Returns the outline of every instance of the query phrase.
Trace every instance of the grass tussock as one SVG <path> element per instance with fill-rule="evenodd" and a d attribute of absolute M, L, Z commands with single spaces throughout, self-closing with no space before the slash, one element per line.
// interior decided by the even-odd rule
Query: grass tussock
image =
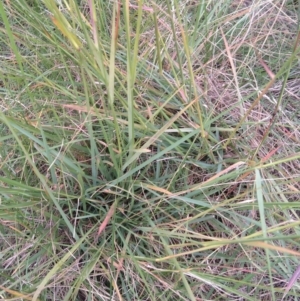
<path fill-rule="evenodd" d="M 238 300 L 296 300 L 298 285 L 293 274 L 298 266 L 300 239 L 299 204 L 299 144 L 299 83 L 299 1 L 213 1 L 92 1 L 19 0 L 0 2 L 0 54 L 0 202 L 0 299 L 9 300 Z"/>

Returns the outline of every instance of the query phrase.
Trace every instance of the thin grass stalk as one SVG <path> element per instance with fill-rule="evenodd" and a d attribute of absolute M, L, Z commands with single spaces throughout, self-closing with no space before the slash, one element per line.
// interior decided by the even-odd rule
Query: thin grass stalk
<path fill-rule="evenodd" d="M 16 58 L 18 65 L 19 69 L 21 72 L 23 76 L 23 78 L 26 78 L 24 72 L 22 61 L 23 60 L 20 54 L 14 38 L 14 36 L 9 22 L 3 5 L 3 2 L 0 1 L 0 15 L 3 21 L 8 39 L 9 39 L 10 46 Z"/>
<path fill-rule="evenodd" d="M 268 234 L 266 221 L 265 214 L 264 199 L 262 191 L 263 189 L 263 185 L 262 187 L 263 182 L 260 173 L 259 169 L 255 169 L 255 187 L 258 205 L 259 210 L 262 233 L 264 238 L 267 238 Z M 275 295 L 273 281 L 272 271 L 272 267 L 270 259 L 270 250 L 267 248 L 265 248 L 268 270 L 269 274 L 270 286 L 272 294 L 272 300 L 275 300 Z"/>
<path fill-rule="evenodd" d="M 128 138 L 129 142 L 128 149 L 128 159 L 132 156 L 134 148 L 134 96 L 133 92 L 134 86 L 134 82 L 133 65 L 137 65 L 134 63 L 134 59 L 138 59 L 133 57 L 132 58 L 131 41 L 131 32 L 130 19 L 129 4 L 129 0 L 124 0 L 123 2 L 125 21 L 126 38 L 127 42 L 126 46 L 127 54 L 127 92 L 128 126 Z"/>
<path fill-rule="evenodd" d="M 184 83 L 184 76 L 182 70 L 184 70 L 183 68 L 181 56 L 181 51 L 180 53 L 177 37 L 175 25 L 174 23 L 176 18 L 175 19 L 174 5 L 174 0 L 168 0 L 167 3 L 168 12 L 170 20 L 172 32 L 173 37 L 175 45 L 179 67 L 179 71 L 181 79 L 181 82 Z M 171 4 L 170 2 L 172 2 L 172 6 Z"/>
<path fill-rule="evenodd" d="M 122 136 L 120 128 L 117 119 L 114 100 L 115 100 L 115 75 L 116 77 L 115 70 L 116 70 L 115 65 L 115 59 L 117 43 L 118 38 L 118 34 L 120 11 L 120 3 L 115 2 L 113 9 L 112 22 L 111 21 L 112 27 L 112 35 L 111 39 L 110 58 L 109 68 L 108 85 L 108 97 L 110 112 L 113 116 L 116 134 L 118 146 L 118 150 L 121 152 L 123 147 L 122 142 Z M 116 170 L 120 168 L 116 166 Z M 116 13 L 117 10 L 117 15 Z"/>
<path fill-rule="evenodd" d="M 277 114 L 282 103 L 284 93 L 287 83 L 290 73 L 292 66 L 292 60 L 288 61 L 286 73 L 285 73 L 279 96 L 274 110 L 272 116 L 273 114 L 273 116 L 268 127 L 263 136 L 259 145 L 255 151 L 252 157 L 252 161 L 254 157 L 255 158 L 260 149 L 267 138 L 274 125 L 276 120 Z M 298 52 L 298 50 L 297 50 L 300 40 L 299 20 L 298 25 L 298 34 L 294 44 L 292 55 Z"/>
<path fill-rule="evenodd" d="M 188 81 L 190 85 L 189 94 L 189 100 L 193 97 L 198 100 L 195 104 L 196 111 L 198 116 L 199 124 L 201 130 L 201 134 L 202 138 L 206 139 L 207 135 L 204 129 L 203 119 L 201 105 L 200 107 L 200 102 L 202 97 L 203 96 L 198 94 L 198 89 L 196 86 L 194 75 L 194 72 L 192 64 L 190 49 L 189 41 L 188 36 L 185 30 L 185 27 L 180 23 L 182 22 L 178 21 L 179 23 L 180 28 L 183 41 L 183 44 L 185 52 L 185 57 L 187 61 L 187 63 L 189 74 L 189 81 Z M 179 13 L 178 4 L 176 0 L 173 0 L 177 17 L 177 20 L 181 20 L 180 14 Z M 191 92 L 191 91 L 193 91 L 193 96 Z M 185 90 L 184 88 L 185 92 L 186 94 L 186 88 Z"/>
<path fill-rule="evenodd" d="M 157 60 L 157 61 L 159 68 L 159 73 L 161 76 L 163 72 L 162 65 L 161 52 L 160 41 L 161 39 L 158 26 L 157 17 L 157 13 L 156 8 L 155 6 L 153 14 L 153 18 L 155 29 L 156 48 Z"/>

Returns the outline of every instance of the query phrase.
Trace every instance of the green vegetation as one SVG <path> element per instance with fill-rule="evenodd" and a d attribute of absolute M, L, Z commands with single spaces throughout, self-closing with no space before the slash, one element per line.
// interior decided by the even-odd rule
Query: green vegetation
<path fill-rule="evenodd" d="M 0 2 L 0 228 L 0 300 L 125 300 L 296 300 L 300 286 L 291 277 L 300 264 L 300 198 L 300 124 L 299 1 L 280 0 L 268 1 L 263 0 L 145 1 L 6 0 Z"/>

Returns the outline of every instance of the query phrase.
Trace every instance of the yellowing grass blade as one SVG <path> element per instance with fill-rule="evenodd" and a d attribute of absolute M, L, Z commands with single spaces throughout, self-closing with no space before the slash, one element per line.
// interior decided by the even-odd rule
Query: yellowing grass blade
<path fill-rule="evenodd" d="M 82 46 L 80 42 L 76 36 L 68 29 L 72 27 L 70 25 L 67 21 L 62 15 L 64 22 L 61 21 L 52 16 L 51 19 L 54 24 L 61 32 L 71 43 L 78 51 Z M 67 24 L 62 24 L 65 23 Z"/>

